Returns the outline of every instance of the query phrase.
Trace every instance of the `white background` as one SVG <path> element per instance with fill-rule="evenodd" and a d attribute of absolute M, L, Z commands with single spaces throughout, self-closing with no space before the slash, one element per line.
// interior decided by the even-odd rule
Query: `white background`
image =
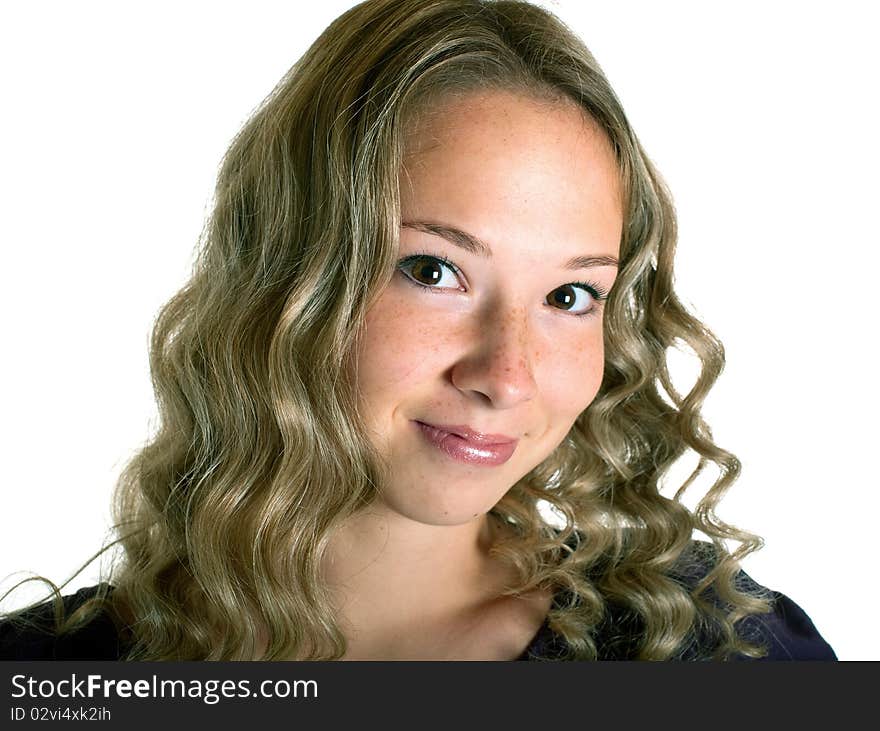
<path fill-rule="evenodd" d="M 744 472 L 718 510 L 722 518 L 766 537 L 766 547 L 744 563 L 751 576 L 801 603 L 842 659 L 880 659 L 872 611 L 880 603 L 871 537 L 878 508 L 874 416 L 878 410 L 876 371 L 878 236 L 877 54 L 869 3 L 569 2 L 548 4 L 584 38 L 606 72 L 644 146 L 670 184 L 679 213 L 680 239 L 676 282 L 681 297 L 726 344 L 729 364 L 704 408 L 717 443 L 741 457 Z M 238 127 L 293 62 L 349 2 L 121 3 L 81 1 L 5 4 L 0 11 L 0 201 L 2 208 L 2 360 L 0 588 L 10 587 L 20 571 L 36 571 L 60 582 L 101 546 L 109 525 L 109 496 L 120 469 L 152 431 L 155 414 L 147 364 L 148 333 L 157 310 L 186 280 L 221 156 Z M 67 588 L 96 583 L 97 563 Z M 683 358 L 677 375 L 684 385 L 693 370 Z"/>

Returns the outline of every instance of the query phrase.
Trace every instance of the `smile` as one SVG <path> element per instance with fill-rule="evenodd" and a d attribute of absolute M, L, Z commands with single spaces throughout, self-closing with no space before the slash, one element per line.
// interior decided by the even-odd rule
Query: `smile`
<path fill-rule="evenodd" d="M 506 442 L 489 444 L 477 442 L 422 422 L 414 421 L 417 427 L 427 442 L 450 458 L 462 463 L 491 466 L 501 465 L 509 460 L 517 446 L 519 440 L 515 439 Z"/>

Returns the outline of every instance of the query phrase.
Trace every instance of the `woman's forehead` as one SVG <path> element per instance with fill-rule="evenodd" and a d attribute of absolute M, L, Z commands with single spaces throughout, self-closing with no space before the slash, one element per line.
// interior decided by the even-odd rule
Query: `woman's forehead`
<path fill-rule="evenodd" d="M 537 226 L 562 239 L 587 239 L 610 244 L 619 242 L 622 215 L 618 167 L 611 145 L 596 124 L 589 125 L 578 107 L 555 105 L 512 94 L 493 92 L 440 104 L 420 122 L 421 137 L 413 136 L 414 143 L 406 152 L 400 176 L 401 203 L 404 216 L 468 222 L 486 232 L 489 228 L 508 235 L 512 227 L 534 237 Z"/>
<path fill-rule="evenodd" d="M 425 102 L 409 114 L 404 133 L 404 154 L 409 157 L 417 157 L 463 135 L 473 137 L 483 131 L 500 138 L 511 131 L 511 124 L 516 123 L 519 128 L 529 121 L 534 122 L 530 131 L 537 135 L 546 134 L 553 125 L 541 124 L 541 120 L 548 121 L 548 115 L 557 119 L 565 117 L 585 134 L 604 136 L 599 124 L 582 108 L 566 97 L 537 96 L 524 90 L 490 89 L 476 89 L 468 92 L 442 95 Z"/>

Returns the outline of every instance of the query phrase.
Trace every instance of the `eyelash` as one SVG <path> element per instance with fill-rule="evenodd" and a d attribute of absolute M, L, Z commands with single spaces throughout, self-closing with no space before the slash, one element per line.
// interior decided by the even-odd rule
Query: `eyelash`
<path fill-rule="evenodd" d="M 424 251 L 406 257 L 398 262 L 398 268 L 410 283 L 423 289 L 434 290 L 439 288 L 419 282 L 404 272 L 407 266 L 418 260 L 425 259 L 432 260 L 449 268 L 454 274 L 459 275 L 460 269 L 446 257 Z M 588 311 L 570 316 L 575 317 L 583 317 L 596 315 L 601 309 L 603 302 L 608 298 L 608 292 L 598 284 L 591 282 L 570 282 L 560 286 L 571 285 L 587 291 L 595 301 L 595 305 Z M 565 313 L 564 309 L 558 311 Z"/>

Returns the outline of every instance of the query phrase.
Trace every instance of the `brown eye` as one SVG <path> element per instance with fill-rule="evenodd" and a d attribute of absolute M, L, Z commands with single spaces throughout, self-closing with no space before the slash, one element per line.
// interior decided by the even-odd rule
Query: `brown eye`
<path fill-rule="evenodd" d="M 458 280 L 458 270 L 450 261 L 429 255 L 417 254 L 399 261 L 398 268 L 410 282 L 416 285 L 431 289 L 462 289 Z"/>
<path fill-rule="evenodd" d="M 600 305 L 600 302 L 606 294 L 585 283 L 569 283 L 558 288 L 548 295 L 548 300 L 553 307 L 578 316 L 590 314 L 596 311 Z"/>
<path fill-rule="evenodd" d="M 575 302 L 576 296 L 571 285 L 567 284 L 553 291 L 549 297 L 554 304 L 568 306 Z"/>
<path fill-rule="evenodd" d="M 408 269 L 419 282 L 431 285 L 435 284 L 441 280 L 443 275 L 442 268 L 439 262 L 435 260 L 423 257 L 409 264 Z"/>

